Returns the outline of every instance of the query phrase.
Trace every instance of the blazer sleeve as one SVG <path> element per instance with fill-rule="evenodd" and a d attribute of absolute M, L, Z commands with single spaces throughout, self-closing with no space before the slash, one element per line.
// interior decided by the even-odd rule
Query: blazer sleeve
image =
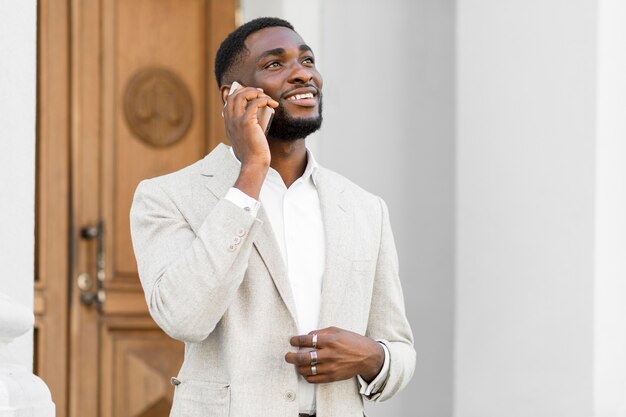
<path fill-rule="evenodd" d="M 205 339 L 213 330 L 233 300 L 247 268 L 252 244 L 262 222 L 226 199 L 222 199 L 217 202 L 197 231 L 193 230 L 174 202 L 154 180 L 147 180 L 140 183 L 136 191 L 130 213 L 131 233 L 140 278 L 150 313 L 157 324 L 170 336 L 181 341 L 199 342 Z"/>
<path fill-rule="evenodd" d="M 387 207 L 383 200 L 379 199 L 382 212 L 381 237 L 367 331 L 366 336 L 379 341 L 388 348 L 390 355 L 390 365 L 388 377 L 382 389 L 376 392 L 375 401 L 384 401 L 390 398 L 406 386 L 412 377 L 415 369 L 416 355 L 413 344 L 413 335 L 405 313 L 404 299 L 399 274 L 397 253 L 391 228 Z"/>

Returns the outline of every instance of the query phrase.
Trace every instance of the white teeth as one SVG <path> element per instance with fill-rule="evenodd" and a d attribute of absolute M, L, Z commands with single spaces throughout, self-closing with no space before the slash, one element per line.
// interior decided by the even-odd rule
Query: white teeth
<path fill-rule="evenodd" d="M 288 97 L 288 100 L 294 100 L 301 99 L 312 98 L 314 97 L 312 93 L 307 93 L 303 94 L 297 94 L 293 96 Z"/>

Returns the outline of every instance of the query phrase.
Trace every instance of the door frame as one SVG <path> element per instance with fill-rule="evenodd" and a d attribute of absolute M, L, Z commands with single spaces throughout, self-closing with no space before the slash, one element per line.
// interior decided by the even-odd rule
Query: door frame
<path fill-rule="evenodd" d="M 34 300 L 35 325 L 34 348 L 34 372 L 45 380 L 51 392 L 58 416 L 66 417 L 67 413 L 68 389 L 69 288 L 70 264 L 70 130 L 70 48 L 69 0 L 38 0 L 37 5 L 38 20 L 37 43 L 37 98 L 36 159 L 35 283 Z"/>

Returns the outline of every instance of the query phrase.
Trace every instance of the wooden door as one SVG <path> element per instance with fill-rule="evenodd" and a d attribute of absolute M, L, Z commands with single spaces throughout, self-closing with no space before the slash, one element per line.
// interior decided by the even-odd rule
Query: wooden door
<path fill-rule="evenodd" d="M 50 386 L 60 417 L 167 417 L 174 391 L 168 382 L 182 363 L 183 345 L 165 335 L 150 318 L 138 278 L 129 231 L 129 211 L 138 181 L 173 171 L 200 159 L 224 137 L 220 101 L 213 74 L 213 58 L 220 41 L 235 27 L 235 0 L 40 0 L 39 5 L 39 99 L 38 174 L 36 371 Z"/>

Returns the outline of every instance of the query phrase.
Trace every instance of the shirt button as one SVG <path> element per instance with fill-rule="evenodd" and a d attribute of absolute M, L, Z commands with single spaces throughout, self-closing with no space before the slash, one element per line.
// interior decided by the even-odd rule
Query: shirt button
<path fill-rule="evenodd" d="M 290 390 L 286 392 L 285 395 L 286 400 L 291 401 L 291 402 L 295 400 L 296 394 L 292 391 Z"/>
<path fill-rule="evenodd" d="M 236 248 L 234 244 L 230 244 L 228 248 L 229 251 L 231 252 L 235 251 Z"/>
<path fill-rule="evenodd" d="M 246 232 L 243 228 L 239 228 L 236 232 L 237 236 L 239 237 L 243 237 L 246 233 Z"/>
<path fill-rule="evenodd" d="M 233 240 L 233 244 L 237 245 L 238 244 L 241 242 L 241 238 L 239 237 L 235 237 Z"/>

